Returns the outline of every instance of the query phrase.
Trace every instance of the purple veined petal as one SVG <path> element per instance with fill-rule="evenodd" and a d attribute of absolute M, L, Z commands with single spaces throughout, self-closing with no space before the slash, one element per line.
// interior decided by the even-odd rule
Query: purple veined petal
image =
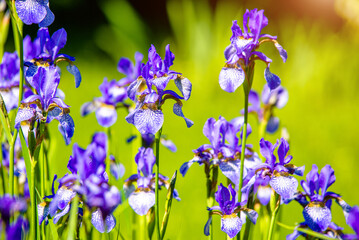
<path fill-rule="evenodd" d="M 56 224 L 57 224 L 57 223 L 60 219 L 62 217 L 67 214 L 70 210 L 70 204 L 68 204 L 63 210 L 53 216 L 53 223 Z"/>
<path fill-rule="evenodd" d="M 25 24 L 30 25 L 34 23 L 37 24 L 41 22 L 45 17 L 47 13 L 46 6 L 46 1 L 42 0 L 16 0 L 15 4 L 16 8 L 16 11 L 19 17 Z"/>
<path fill-rule="evenodd" d="M 278 155 L 279 163 L 282 165 L 286 164 L 289 162 L 285 162 L 285 157 L 286 159 L 287 154 L 289 151 L 289 143 L 283 138 L 280 139 L 280 144 L 277 151 Z"/>
<path fill-rule="evenodd" d="M 0 93 L 3 98 L 7 111 L 8 112 L 9 112 L 13 109 L 19 108 L 18 107 L 19 89 L 20 88 L 11 88 L 10 91 L 1 91 L 0 89 Z"/>
<path fill-rule="evenodd" d="M 147 104 L 152 103 L 156 103 L 157 100 L 158 102 L 159 96 L 156 91 L 150 91 L 152 92 L 146 95 L 144 100 L 143 103 Z"/>
<path fill-rule="evenodd" d="M 215 122 L 217 121 L 213 118 L 209 118 L 205 123 L 203 129 L 203 133 L 208 139 L 211 143 L 214 149 L 218 149 L 217 148 L 220 142 L 220 134 L 221 122 Z"/>
<path fill-rule="evenodd" d="M 272 192 L 272 188 L 268 186 L 260 186 L 262 185 L 258 186 L 257 195 L 257 197 L 261 204 L 265 206 L 269 203 L 271 196 Z"/>
<path fill-rule="evenodd" d="M 237 22 L 237 20 L 233 20 L 232 22 L 232 26 L 231 29 L 232 33 L 231 40 L 236 38 L 244 36 L 243 35 L 241 29 L 238 25 Z"/>
<path fill-rule="evenodd" d="M 243 82 L 245 78 L 245 76 L 244 71 L 240 68 L 231 68 L 223 67 L 221 71 L 219 77 L 219 82 L 220 86 L 224 91 L 229 92 L 234 92 Z"/>
<path fill-rule="evenodd" d="M 49 206 L 50 216 L 54 216 L 56 214 L 57 210 L 62 210 L 67 206 L 68 206 L 73 197 L 75 197 L 76 193 L 72 190 L 66 187 L 62 187 L 58 189 L 53 200 L 52 201 Z"/>
<path fill-rule="evenodd" d="M 119 72 L 128 76 L 132 76 L 134 72 L 134 67 L 132 62 L 127 58 L 124 58 L 124 57 L 120 59 L 118 63 L 117 69 Z"/>
<path fill-rule="evenodd" d="M 47 202 L 41 202 L 41 203 L 37 205 L 38 214 L 39 224 L 40 225 L 41 225 L 43 221 L 47 218 L 47 216 L 49 213 L 49 209 L 46 203 Z"/>
<path fill-rule="evenodd" d="M 110 167 L 110 171 L 112 175 L 116 178 L 117 181 L 118 179 L 123 177 L 125 173 L 125 169 L 124 165 L 120 163 L 116 164 L 117 163 L 111 163 Z"/>
<path fill-rule="evenodd" d="M 269 120 L 268 121 L 266 128 L 266 132 L 271 133 L 269 134 L 273 134 L 278 130 L 279 126 L 279 118 L 277 117 L 271 116 Z"/>
<path fill-rule="evenodd" d="M 303 212 L 303 216 L 305 220 L 305 222 L 311 230 L 318 232 L 321 232 L 326 230 L 331 222 L 332 218 L 331 212 L 329 208 L 321 205 L 323 203 L 319 202 L 317 203 L 315 202 L 311 202 L 304 208 Z"/>
<path fill-rule="evenodd" d="M 274 41 L 274 44 L 277 49 L 279 52 L 280 56 L 285 64 L 286 61 L 287 59 L 287 51 L 276 41 Z"/>
<path fill-rule="evenodd" d="M 269 63 L 273 62 L 272 61 L 271 59 L 267 57 L 264 53 L 255 51 L 254 51 L 250 54 L 252 55 L 250 56 L 255 55 L 261 60 L 268 64 Z"/>
<path fill-rule="evenodd" d="M 63 27 L 52 34 L 51 39 L 46 43 L 46 47 L 48 51 L 51 55 L 52 59 L 55 59 L 59 51 L 66 45 L 67 39 L 67 33 Z"/>
<path fill-rule="evenodd" d="M 47 27 L 52 24 L 55 18 L 54 14 L 53 13 L 47 5 L 45 6 L 46 8 L 46 15 L 44 19 L 39 23 L 39 27 Z"/>
<path fill-rule="evenodd" d="M 180 75 L 174 80 L 175 84 L 179 90 L 182 94 L 184 98 L 186 101 L 190 98 L 192 89 L 192 85 L 190 81 L 186 78 Z"/>
<path fill-rule="evenodd" d="M 17 113 L 15 120 L 15 127 L 17 130 L 20 126 L 20 124 L 22 121 L 26 121 L 31 119 L 35 117 L 36 116 L 36 112 L 35 109 L 26 107 L 24 108 L 20 107 Z"/>
<path fill-rule="evenodd" d="M 236 160 L 237 161 L 220 161 L 219 163 L 219 167 L 222 173 L 236 185 L 236 189 L 239 183 L 240 167 L 240 161 Z"/>
<path fill-rule="evenodd" d="M 279 174 L 275 175 L 271 178 L 269 183 L 272 188 L 284 199 L 292 199 L 297 190 L 298 184 L 298 182 L 293 176 L 287 175 L 284 173 L 280 172 Z"/>
<path fill-rule="evenodd" d="M 231 43 L 229 46 L 227 46 L 224 52 L 224 55 L 226 60 L 228 64 L 236 64 L 239 59 L 239 55 L 238 57 L 236 49 Z"/>
<path fill-rule="evenodd" d="M 182 106 L 180 104 L 176 103 L 175 103 L 173 107 L 173 111 L 177 116 L 182 117 L 185 121 L 188 128 L 189 128 L 194 124 L 193 121 L 185 117 L 182 111 Z"/>
<path fill-rule="evenodd" d="M 44 52 L 44 48 L 46 44 L 46 42 L 50 40 L 50 37 L 49 32 L 47 27 L 43 27 L 45 28 L 40 28 L 37 33 L 37 38 L 39 39 L 40 43 L 40 53 L 43 53 Z"/>
<path fill-rule="evenodd" d="M 321 170 L 319 177 L 319 186 L 321 189 L 321 194 L 323 198 L 328 188 L 329 187 L 335 182 L 336 178 L 334 174 L 334 171 L 330 165 L 325 165 Z"/>
<path fill-rule="evenodd" d="M 273 153 L 274 149 L 273 144 L 268 141 L 264 140 L 264 138 L 263 137 L 260 141 L 260 152 L 266 159 L 266 163 L 267 163 L 272 166 L 273 166 L 276 160 L 276 158 Z"/>
<path fill-rule="evenodd" d="M 135 100 L 138 90 L 142 83 L 143 80 L 144 79 L 140 78 L 134 81 L 128 86 L 127 90 L 127 94 L 129 98 L 133 101 Z"/>
<path fill-rule="evenodd" d="M 64 103 L 64 101 L 60 98 L 55 97 L 51 99 L 51 103 L 53 103 L 57 106 L 62 109 L 66 109 L 70 108 L 70 106 Z"/>
<path fill-rule="evenodd" d="M 219 204 L 220 208 L 223 210 L 227 210 L 227 203 L 230 202 L 231 198 L 231 195 L 229 189 L 223 186 L 222 182 L 218 187 L 218 189 L 215 193 L 215 199 Z M 231 214 L 232 210 L 233 209 L 228 209 L 227 214 Z M 226 214 L 225 212 L 224 214 Z"/>
<path fill-rule="evenodd" d="M 92 213 L 91 216 L 91 222 L 96 229 L 97 230 L 101 233 L 103 233 L 106 231 L 107 233 L 111 231 L 116 225 L 116 220 L 112 214 L 108 215 L 105 220 L 105 225 L 103 219 L 102 214 L 100 209 L 98 209 Z"/>
<path fill-rule="evenodd" d="M 176 152 L 177 150 L 177 148 L 175 144 L 170 140 L 168 140 L 161 138 L 160 140 L 162 145 L 164 146 L 172 152 Z"/>
<path fill-rule="evenodd" d="M 239 232 L 241 230 L 242 224 L 241 220 L 240 219 L 237 215 L 233 213 L 234 214 L 228 215 L 224 215 L 221 219 L 221 230 L 227 234 L 230 238 L 234 238 Z"/>
<path fill-rule="evenodd" d="M 143 109 L 135 110 L 132 114 L 130 113 L 126 118 L 127 122 L 134 124 L 138 131 L 142 134 L 156 134 L 157 131 L 161 128 L 163 124 L 164 118 L 162 111 L 158 110 L 153 110 L 149 108 L 147 109 Z"/>
<path fill-rule="evenodd" d="M 202 160 L 200 159 L 195 158 L 187 162 L 183 163 L 179 170 L 183 177 L 185 176 L 188 170 L 192 165 L 192 164 L 196 162 L 200 164 L 202 163 Z"/>
<path fill-rule="evenodd" d="M 129 204 L 131 207 L 136 213 L 137 214 L 141 216 L 145 215 L 152 206 L 154 206 L 155 202 L 155 194 L 153 191 L 149 190 L 137 190 L 131 194 L 128 200 Z"/>
<path fill-rule="evenodd" d="M 268 86 L 271 90 L 273 90 L 280 86 L 281 82 L 280 78 L 276 75 L 270 72 L 269 68 L 269 64 L 265 70 L 265 71 L 264 75 L 267 82 Z"/>
<path fill-rule="evenodd" d="M 22 99 L 22 103 L 27 104 L 27 105 L 35 103 L 36 101 L 40 101 L 41 103 L 41 97 L 38 95 L 32 94 L 34 95 L 31 95 L 23 100 Z"/>
<path fill-rule="evenodd" d="M 164 62 L 165 71 L 166 73 L 169 69 L 171 65 L 172 67 L 173 63 L 174 59 L 175 59 L 175 55 L 170 51 L 170 45 L 169 43 L 166 47 Z"/>
<path fill-rule="evenodd" d="M 156 159 L 154 155 L 153 150 L 152 148 L 146 148 L 143 147 L 139 148 L 138 152 L 135 157 L 135 161 L 138 166 L 138 170 L 142 172 L 144 177 L 147 177 L 151 175 L 153 167 L 156 161 Z"/>
<path fill-rule="evenodd" d="M 37 81 L 39 84 L 39 89 L 35 89 L 40 91 L 38 91 L 38 94 L 43 98 L 44 104 L 43 108 L 47 109 L 50 104 L 51 99 L 55 97 L 56 91 L 59 84 L 60 78 L 60 76 L 56 68 L 57 67 L 51 67 L 51 66 L 47 68 L 39 67 L 39 68 L 37 72 L 34 76 L 32 81 Z"/>
<path fill-rule="evenodd" d="M 258 213 L 255 210 L 249 209 L 245 209 L 247 210 L 242 211 L 249 219 L 253 224 L 257 224 L 256 223 L 258 217 Z"/>
<path fill-rule="evenodd" d="M 81 116 L 86 116 L 91 113 L 97 110 L 98 108 L 94 102 L 88 102 L 84 103 L 81 107 L 80 112 L 81 112 Z"/>
<path fill-rule="evenodd" d="M 161 77 L 155 77 L 152 82 L 153 85 L 155 85 L 159 93 L 163 91 L 166 87 L 170 80 L 171 79 L 170 76 L 163 76 Z"/>
<path fill-rule="evenodd" d="M 58 107 L 54 107 L 51 111 L 49 111 L 47 116 L 46 123 L 50 123 L 53 119 L 59 119 L 60 115 L 62 114 L 62 110 Z"/>
<path fill-rule="evenodd" d="M 212 221 L 212 216 L 209 216 L 209 217 L 205 225 L 204 230 L 204 234 L 207 236 L 211 235 L 210 234 L 210 228 Z"/>
<path fill-rule="evenodd" d="M 73 64 L 69 64 L 66 68 L 70 74 L 71 73 L 75 78 L 75 86 L 77 89 L 80 85 L 82 80 L 82 77 L 80 72 L 78 68 Z"/>
<path fill-rule="evenodd" d="M 251 39 L 247 39 L 240 37 L 236 37 L 238 38 L 231 38 L 231 43 L 236 49 L 236 53 L 238 54 L 242 54 L 242 52 L 246 52 L 245 51 L 253 46 L 255 46 L 255 42 L 250 38 Z"/>
<path fill-rule="evenodd" d="M 357 206 L 353 206 L 349 213 L 349 214 L 346 220 L 348 225 L 352 227 L 352 228 L 355 232 L 358 237 L 359 235 L 359 207 Z"/>
<path fill-rule="evenodd" d="M 59 121 L 60 125 L 64 132 L 63 131 L 63 135 L 66 141 L 66 139 L 71 139 L 74 133 L 75 127 L 74 122 L 72 118 L 69 114 L 64 114 L 60 116 Z"/>
<path fill-rule="evenodd" d="M 99 124 L 104 127 L 109 127 L 113 125 L 117 120 L 117 112 L 114 106 L 105 104 L 101 104 L 101 106 L 96 109 L 96 117 Z"/>

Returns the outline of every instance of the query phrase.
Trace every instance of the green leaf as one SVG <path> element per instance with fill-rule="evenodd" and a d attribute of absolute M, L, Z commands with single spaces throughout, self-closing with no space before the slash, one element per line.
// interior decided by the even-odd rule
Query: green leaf
<path fill-rule="evenodd" d="M 23 157 L 25 162 L 26 171 L 27 175 L 28 183 L 29 186 L 32 186 L 31 181 L 31 159 L 29 150 L 27 146 L 25 138 L 22 130 L 20 126 L 19 131 L 20 129 L 19 133 L 21 144 Z"/>
<path fill-rule="evenodd" d="M 152 237 L 155 227 L 155 210 L 153 206 L 148 212 L 146 216 L 147 227 L 148 231 L 148 235 L 149 239 L 152 239 Z"/>
<path fill-rule="evenodd" d="M 278 225 L 289 230 L 297 231 L 302 232 L 317 238 L 322 239 L 335 239 L 326 235 L 316 232 L 313 231 L 309 229 L 296 227 L 288 226 L 282 223 L 278 222 L 277 223 Z"/>
<path fill-rule="evenodd" d="M 161 239 L 163 239 L 165 235 L 166 229 L 168 222 L 170 214 L 172 201 L 173 197 L 173 192 L 174 192 L 177 175 L 177 171 L 176 170 L 174 174 L 172 177 L 169 188 L 168 189 L 166 202 L 165 207 L 165 211 L 162 223 L 161 230 Z"/>
<path fill-rule="evenodd" d="M 13 142 L 12 141 L 12 137 L 9 119 L 8 115 L 3 98 L 2 97 L 0 93 L 0 118 L 3 128 L 5 132 L 5 135 L 9 143 Z"/>

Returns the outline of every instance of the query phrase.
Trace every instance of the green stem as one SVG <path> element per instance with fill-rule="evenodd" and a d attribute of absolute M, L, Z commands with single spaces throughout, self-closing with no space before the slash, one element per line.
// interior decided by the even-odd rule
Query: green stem
<path fill-rule="evenodd" d="M 159 151 L 160 147 L 160 139 L 162 131 L 162 127 L 156 134 L 156 170 L 155 183 L 156 181 L 155 190 L 156 197 L 155 210 L 155 217 L 157 233 L 157 239 L 160 240 L 161 238 L 160 226 L 159 217 L 159 171 L 160 167 L 159 163 L 160 157 L 159 159 L 160 153 Z"/>
<path fill-rule="evenodd" d="M 273 232 L 276 218 L 278 211 L 280 207 L 280 197 L 276 192 L 275 194 L 275 206 L 271 213 L 271 220 L 268 233 L 268 240 L 271 240 L 273 236 Z"/>
<path fill-rule="evenodd" d="M 249 239 L 250 234 L 250 230 L 252 223 L 252 222 L 247 220 L 245 227 L 245 231 L 243 236 L 243 240 L 245 240 Z M 247 208 L 249 209 L 253 209 L 254 202 L 253 195 L 249 195 L 251 196 L 248 199 Z"/>
<path fill-rule="evenodd" d="M 110 127 L 109 127 L 105 128 L 105 129 L 108 141 L 107 151 L 106 158 L 106 171 L 108 175 L 109 183 L 110 185 L 111 174 L 110 169 L 111 159 L 110 161 L 111 145 L 111 131 Z"/>
<path fill-rule="evenodd" d="M 37 208 L 36 199 L 35 180 L 35 173 L 36 161 L 32 161 L 31 164 L 31 184 L 30 188 L 31 192 L 31 206 L 32 210 L 31 221 L 30 227 L 31 226 L 32 239 L 37 239 Z"/>
<path fill-rule="evenodd" d="M 18 131 L 19 130 L 15 129 L 14 134 L 12 138 L 12 142 L 10 144 L 10 150 L 9 155 L 10 153 L 9 159 L 10 157 L 9 166 L 9 187 L 10 195 L 14 195 L 14 188 L 15 182 L 14 175 L 15 153 L 15 144 L 17 136 Z"/>
<path fill-rule="evenodd" d="M 78 196 L 75 196 L 75 197 L 71 204 L 70 218 L 69 221 L 69 229 L 68 233 L 67 240 L 73 240 L 75 235 L 75 231 L 77 227 L 78 212 L 78 208 L 79 200 Z"/>

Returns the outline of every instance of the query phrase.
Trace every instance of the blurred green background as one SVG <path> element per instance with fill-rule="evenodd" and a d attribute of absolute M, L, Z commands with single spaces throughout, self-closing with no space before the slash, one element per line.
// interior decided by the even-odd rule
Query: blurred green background
<path fill-rule="evenodd" d="M 288 53 L 288 61 L 284 64 L 275 48 L 270 44 L 262 46 L 261 50 L 274 60 L 270 69 L 282 79 L 282 85 L 288 89 L 290 98 L 286 107 L 274 113 L 281 118 L 281 127 L 286 127 L 290 135 L 293 163 L 298 166 L 306 165 L 306 174 L 314 163 L 321 169 L 327 163 L 334 168 L 337 180 L 330 190 L 341 194 L 350 205 L 358 205 L 359 180 L 358 176 L 359 142 L 357 138 L 359 131 L 359 97 L 357 93 L 359 86 L 359 45 L 358 30 L 359 2 L 354 0 L 287 1 L 283 0 L 228 1 L 200 0 L 196 1 L 174 0 L 169 1 L 71 0 L 51 0 L 51 8 L 57 18 L 49 28 L 51 33 L 63 26 L 68 33 L 68 42 L 62 52 L 76 57 L 76 63 L 82 73 L 83 81 L 78 89 L 74 88 L 73 78 L 64 69 L 60 87 L 66 94 L 65 102 L 71 106 L 71 115 L 74 119 L 76 128 L 72 143 L 78 142 L 83 148 L 88 145 L 94 132 L 104 130 L 98 125 L 94 113 L 84 118 L 80 114 L 80 105 L 100 95 L 98 88 L 104 77 L 120 80 L 123 76 L 117 72 L 117 61 L 123 56 L 132 59 L 136 50 L 146 55 L 151 42 L 163 56 L 166 43 L 170 43 L 176 59 L 172 68 L 192 80 L 193 90 L 190 100 L 184 104 L 184 114 L 196 123 L 188 130 L 183 120 L 173 114 L 171 104 L 164 107 L 165 119 L 163 131 L 178 147 L 176 154 L 161 148 L 161 173 L 170 177 L 182 164 L 193 157 L 192 150 L 209 141 L 202 134 L 202 126 L 208 118 L 223 116 L 229 120 L 239 115 L 239 110 L 243 108 L 243 92 L 242 88 L 231 94 L 221 90 L 218 83 L 218 75 L 225 62 L 223 51 L 229 43 L 232 20 L 236 19 L 241 22 L 245 8 L 263 8 L 270 24 L 262 32 L 278 36 L 278 40 Z M 205 239 L 203 228 L 207 217 L 205 179 L 203 166 L 193 165 L 185 178 L 179 175 L 176 186 L 183 201 L 173 203 L 166 239 Z M 119 109 L 117 122 L 112 129 L 114 133 L 111 150 L 126 167 L 125 179 L 133 173 L 131 146 L 125 142 L 133 130 L 125 121 L 126 111 Z M 66 166 L 73 147 L 65 145 L 55 123 L 50 125 L 53 142 L 51 154 L 52 173 L 61 176 L 66 173 Z M 300 205 L 294 202 L 282 207 L 283 215 L 282 222 L 291 226 L 303 220 Z M 126 209 L 118 222 L 125 239 L 131 238 L 131 209 Z M 264 64 L 257 62 L 253 89 L 261 92 L 264 84 Z M 353 232 L 346 224 L 340 206 L 333 205 L 333 222 L 345 227 L 346 232 Z M 257 119 L 251 115 L 249 121 L 254 131 L 248 140 L 258 151 Z M 215 218 L 215 239 L 225 239 L 225 235 L 220 230 L 219 218 Z M 25 26 L 25 33 L 36 36 L 37 26 Z M 282 228 L 279 239 L 283 239 L 290 232 Z M 273 142 L 281 135 L 277 134 L 266 137 Z M 7 48 L 12 51 L 11 36 Z M 164 203 L 165 191 L 160 201 Z M 226 183 L 221 174 L 220 181 Z"/>

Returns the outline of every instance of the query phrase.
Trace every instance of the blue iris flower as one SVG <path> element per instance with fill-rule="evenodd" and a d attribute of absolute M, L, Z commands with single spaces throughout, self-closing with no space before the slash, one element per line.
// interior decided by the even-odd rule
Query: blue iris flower
<path fill-rule="evenodd" d="M 155 47 L 151 45 L 148 55 L 148 62 L 142 67 L 141 76 L 128 87 L 128 96 L 131 100 L 136 102 L 136 107 L 126 118 L 127 122 L 134 125 L 138 129 L 141 134 L 154 134 L 162 127 L 164 120 L 164 116 L 162 112 L 162 106 L 167 99 L 171 99 L 176 102 L 173 107 L 173 111 L 176 115 L 181 117 L 185 120 L 187 127 L 191 127 L 194 123 L 183 115 L 182 108 L 183 104 L 181 100 L 188 100 L 191 94 L 192 86 L 190 81 L 179 73 L 168 69 L 173 65 L 173 63 L 175 56 L 170 50 L 169 44 L 166 48 L 165 58 L 163 60 L 157 53 Z M 180 91 L 183 97 L 179 96 L 176 92 L 166 89 L 168 84 L 172 79 Z"/>
<path fill-rule="evenodd" d="M 218 187 L 218 191 L 215 194 L 215 199 L 219 206 L 215 206 L 207 209 L 210 211 L 210 215 L 214 215 L 213 214 L 221 216 L 221 230 L 227 234 L 231 238 L 235 237 L 241 229 L 242 225 L 242 220 L 236 215 L 241 212 L 245 213 L 252 223 L 253 222 L 255 225 L 258 215 L 254 210 L 243 207 L 246 203 L 245 201 L 240 203 L 236 201 L 236 191 L 232 188 L 231 184 L 226 188 L 221 183 Z M 205 235 L 209 236 L 209 227 L 212 220 L 211 216 L 206 223 L 204 231 Z"/>

